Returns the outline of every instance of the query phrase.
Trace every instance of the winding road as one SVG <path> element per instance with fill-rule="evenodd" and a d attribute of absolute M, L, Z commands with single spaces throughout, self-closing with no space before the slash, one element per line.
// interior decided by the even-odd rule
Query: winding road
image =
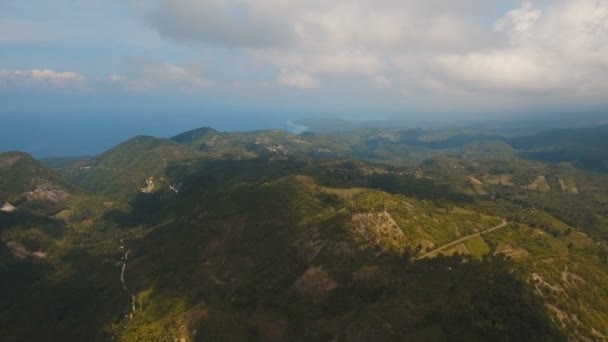
<path fill-rule="evenodd" d="M 136 311 L 135 302 L 135 296 L 131 293 L 126 285 L 124 276 L 127 264 L 128 256 L 132 249 L 128 249 L 124 256 L 124 262 L 123 262 L 121 274 L 120 279 L 124 289 L 131 297 L 132 301 L 132 311 L 134 312 Z"/>
<path fill-rule="evenodd" d="M 508 222 L 503 219 L 502 223 L 486 230 L 469 235 L 463 237 L 441 246 L 430 251 L 416 258 L 418 260 L 426 258 L 434 255 L 441 251 L 446 249 L 457 245 L 463 242 L 468 240 L 482 235 L 499 229 L 507 226 Z"/>

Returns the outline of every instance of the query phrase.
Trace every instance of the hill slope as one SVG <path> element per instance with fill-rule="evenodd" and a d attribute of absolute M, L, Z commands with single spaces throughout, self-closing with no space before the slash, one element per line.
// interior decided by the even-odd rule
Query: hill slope
<path fill-rule="evenodd" d="M 459 236 L 495 225 L 500 219 L 485 216 L 462 208 L 452 212 L 443 211 L 417 200 L 366 189 L 343 189 L 321 186 L 310 176 L 297 175 L 261 182 L 239 178 L 212 187 L 206 182 L 204 189 L 191 182 L 177 204 L 184 215 L 134 244 L 128 271 L 130 287 L 135 291 L 136 307 L 133 318 L 125 321 L 116 330 L 124 341 L 152 339 L 235 340 L 347 339 L 380 340 L 434 339 L 457 335 L 472 340 L 481 340 L 499 336 L 558 339 L 561 335 L 553 326 L 546 311 L 520 279 L 508 274 L 508 263 L 499 259 L 464 263 L 458 258 L 429 260 L 413 263 L 408 262 L 410 256 Z M 474 298 L 473 303 L 464 309 L 459 300 L 448 300 L 452 295 L 455 299 Z M 491 320 L 499 321 L 503 328 L 492 326 Z M 505 305 L 494 300 L 495 296 L 511 304 Z"/>
<path fill-rule="evenodd" d="M 125 196 L 132 196 L 139 192 L 153 192 L 163 188 L 167 189 L 173 183 L 165 177 L 166 169 L 175 163 L 186 162 L 191 159 L 198 157 L 198 153 L 169 140 L 143 136 L 139 136 L 129 140 L 78 166 L 65 171 L 69 179 L 83 188 L 94 193 L 116 197 Z"/>
<path fill-rule="evenodd" d="M 504 225 L 501 218 L 481 214 L 471 202 L 461 207 L 396 195 L 360 187 L 333 186 L 371 166 L 362 162 L 348 173 L 336 162 L 293 164 L 289 161 L 252 161 L 213 162 L 184 182 L 184 189 L 177 203 L 179 218 L 134 244 L 130 272 L 138 310 L 133 318 L 117 329 L 125 340 L 182 338 L 287 339 L 304 336 L 308 339 L 336 338 L 373 340 L 440 339 L 456 335 L 472 340 L 485 340 L 499 336 L 518 339 L 517 332 L 526 331 L 526 338 L 557 340 L 564 334 L 581 339 L 605 336 L 608 330 L 603 282 L 608 273 L 605 263 L 606 248 L 552 216 L 541 212 L 532 217 L 544 217 L 543 224 L 533 227 L 524 224 L 529 217 L 513 217 L 518 223 Z M 452 241 L 460 241 L 443 253 L 466 255 L 464 265 L 461 257 L 414 260 Z M 459 316 L 479 318 L 459 321 L 452 320 Z M 469 298 L 458 301 L 451 298 Z"/>
<path fill-rule="evenodd" d="M 554 163 L 559 162 L 569 162 L 581 168 L 588 170 L 597 172 L 608 173 L 608 153 L 605 148 L 608 144 L 608 126 L 604 125 L 594 127 L 578 129 L 565 129 L 540 132 L 536 135 L 513 138 L 509 140 L 513 147 L 522 150 L 520 155 L 524 158 L 537 160 Z"/>
<path fill-rule="evenodd" d="M 45 167 L 28 154 L 20 152 L 8 152 L 0 154 L 0 199 L 14 204 L 19 202 L 26 201 L 41 200 L 55 202 L 63 200 L 67 198 L 73 189 L 60 175 Z"/>
<path fill-rule="evenodd" d="M 223 133 L 206 128 L 187 132 L 171 140 L 138 136 L 91 160 L 61 170 L 82 187 L 107 197 L 79 192 L 27 155 L 12 153 L 1 155 L 0 180 L 14 187 L 6 196 L 17 196 L 19 211 L 0 215 L 0 340 L 265 340 L 449 340 L 457 336 L 465 340 L 605 340 L 608 335 L 608 282 L 607 210 L 608 177 L 585 172 L 570 165 L 548 164 L 520 159 L 508 145 L 494 141 L 472 142 L 459 134 L 452 139 L 417 131 L 367 130 L 322 134 L 294 135 L 278 131 Z M 49 201 L 28 201 L 26 194 L 37 189 L 63 189 L 72 196 L 51 206 Z M 400 166 L 427 153 L 441 155 L 413 166 Z M 424 141 L 427 147 L 407 145 L 412 141 Z M 358 157 L 390 164 L 372 163 L 351 158 Z M 496 138 L 490 134 L 479 137 L 482 141 Z"/>

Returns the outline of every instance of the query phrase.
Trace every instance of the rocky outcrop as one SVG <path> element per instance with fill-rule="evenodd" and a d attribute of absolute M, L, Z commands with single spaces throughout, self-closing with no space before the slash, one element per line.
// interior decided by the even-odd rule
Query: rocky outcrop
<path fill-rule="evenodd" d="M 0 212 L 3 212 L 8 213 L 13 212 L 17 210 L 18 209 L 9 203 L 7 202 L 0 206 Z"/>
<path fill-rule="evenodd" d="M 384 252 L 398 252 L 402 251 L 405 245 L 405 236 L 403 232 L 396 222 L 388 212 L 384 211 L 379 213 L 367 213 L 355 214 L 352 218 L 350 232 L 362 250 L 380 250 Z"/>

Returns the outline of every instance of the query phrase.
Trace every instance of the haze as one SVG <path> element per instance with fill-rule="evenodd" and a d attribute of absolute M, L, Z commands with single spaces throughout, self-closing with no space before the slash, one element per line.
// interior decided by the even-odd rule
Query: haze
<path fill-rule="evenodd" d="M 569 116 L 606 107 L 608 94 L 608 0 L 510 1 L 491 2 L 478 0 L 446 1 L 329 1 L 223 0 L 201 1 L 173 0 L 138 1 L 6 0 L 0 4 L 0 124 L 0 149 L 23 149 L 37 156 L 95 154 L 130 136 L 143 133 L 167 136 L 195 126 L 212 126 L 226 130 L 289 128 L 286 122 L 308 117 L 337 117 L 404 120 L 422 118 L 455 124 L 500 116 L 502 120 L 509 117 L 526 118 L 537 114 Z M 74 145 L 81 135 L 100 137 L 83 145 Z"/>

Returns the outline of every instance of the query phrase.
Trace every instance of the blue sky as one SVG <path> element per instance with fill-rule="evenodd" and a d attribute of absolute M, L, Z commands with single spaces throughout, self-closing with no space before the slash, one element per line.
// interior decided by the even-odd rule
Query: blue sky
<path fill-rule="evenodd" d="M 235 125 L 257 127 L 256 120 L 265 113 L 284 124 L 287 120 L 308 115 L 367 116 L 448 115 L 452 112 L 472 116 L 490 112 L 525 113 L 528 109 L 605 106 L 608 98 L 608 0 L 503 1 L 469 0 L 446 1 L 382 0 L 290 0 L 52 0 L 4 0 L 0 2 L 0 117 L 10 117 L 23 126 L 30 115 L 42 115 L 50 121 L 66 112 L 92 117 L 140 116 L 149 113 L 165 113 L 165 119 L 198 113 L 201 124 L 209 116 L 249 118 L 249 125 L 235 119 Z"/>

